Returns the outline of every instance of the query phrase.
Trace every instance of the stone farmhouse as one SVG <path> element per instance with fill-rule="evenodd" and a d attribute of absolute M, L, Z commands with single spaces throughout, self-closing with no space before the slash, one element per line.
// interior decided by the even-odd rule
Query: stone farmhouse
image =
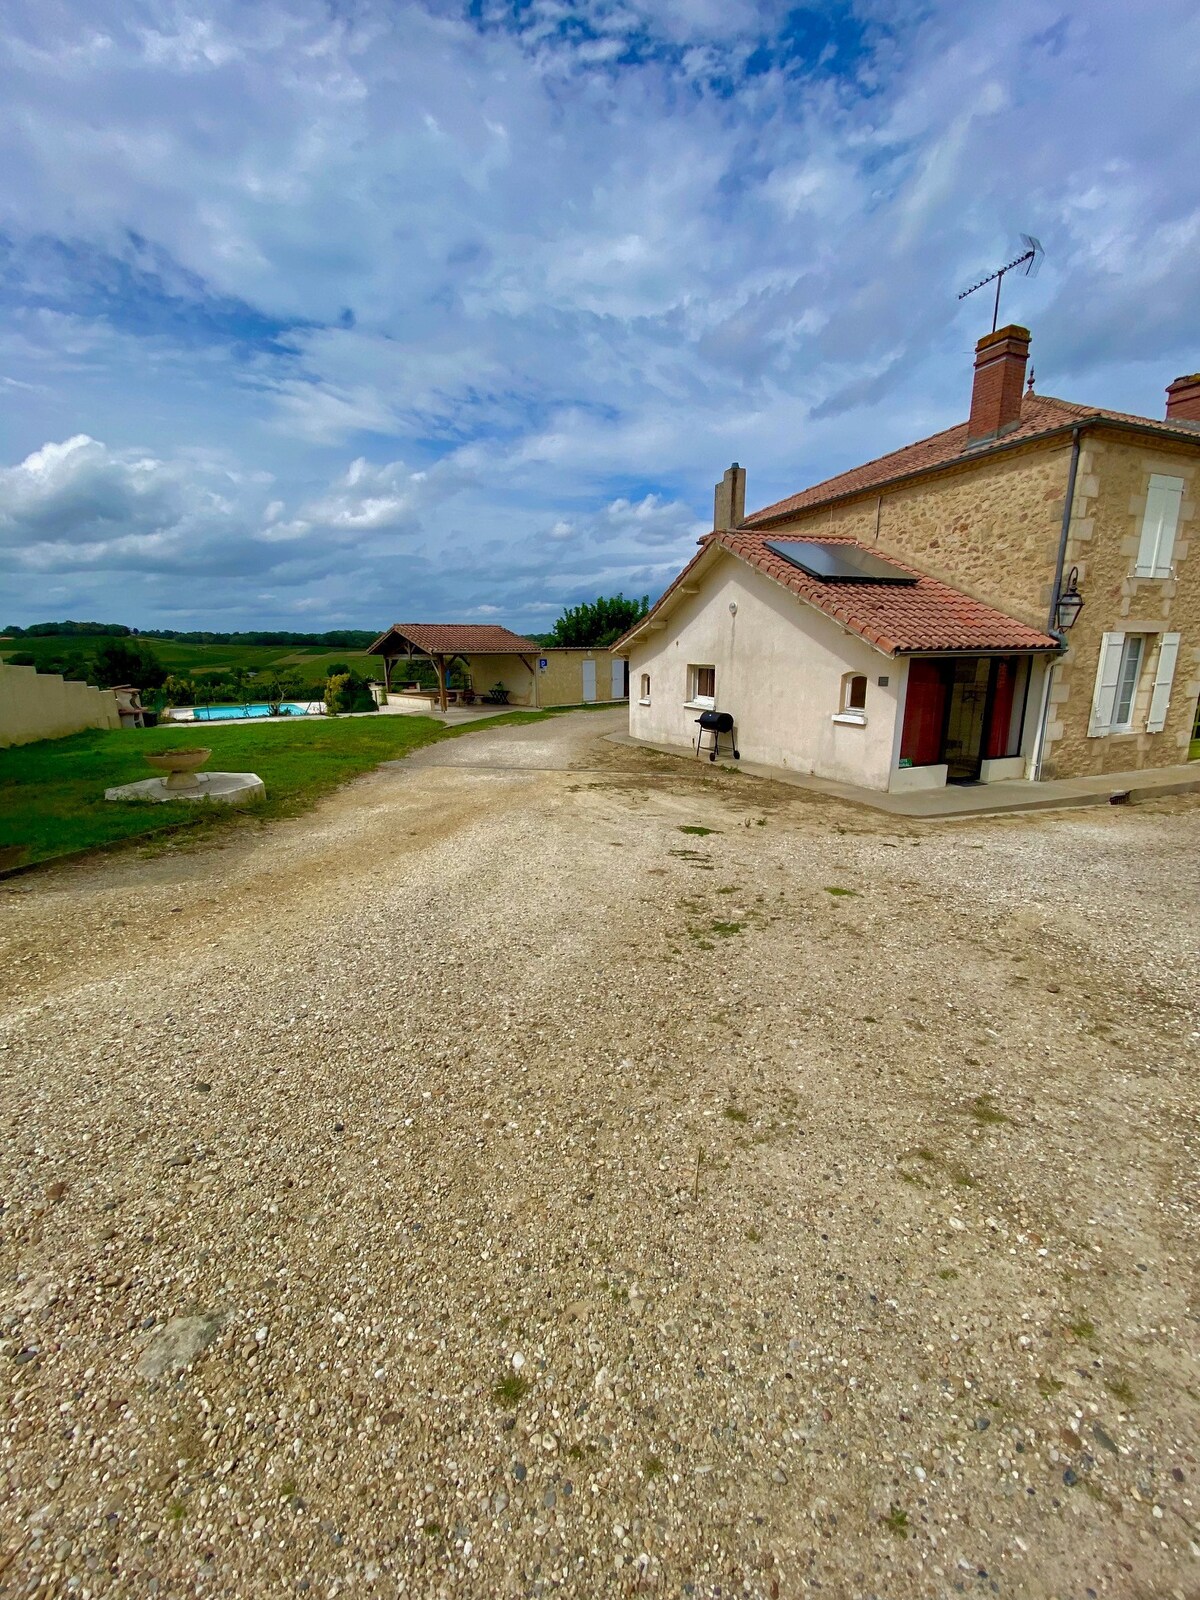
<path fill-rule="evenodd" d="M 646 741 L 686 747 L 696 741 L 698 715 L 714 708 L 733 717 L 736 747 L 745 759 L 880 790 L 1119 772 L 1184 763 L 1196 725 L 1200 670 L 1200 374 L 1172 382 L 1163 419 L 1150 419 L 1036 394 L 1027 372 L 1030 332 L 1012 325 L 978 341 L 968 420 L 745 516 L 745 471 L 735 463 L 716 490 L 713 533 L 647 616 L 614 648 L 629 656 L 631 734 Z"/>

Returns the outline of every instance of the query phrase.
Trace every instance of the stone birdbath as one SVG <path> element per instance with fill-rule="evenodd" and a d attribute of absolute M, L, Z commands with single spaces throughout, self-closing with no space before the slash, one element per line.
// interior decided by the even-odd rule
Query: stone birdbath
<path fill-rule="evenodd" d="M 198 769 L 208 761 L 212 753 L 210 748 L 190 746 L 153 753 L 146 753 L 145 760 L 154 768 L 165 775 L 162 781 L 164 789 L 171 792 L 187 792 L 197 790 L 205 780 L 198 773 Z"/>
<path fill-rule="evenodd" d="M 211 756 L 210 748 L 192 746 L 145 754 L 146 761 L 163 775 L 105 789 L 105 800 L 120 802 L 216 804 L 238 806 L 263 798 L 266 792 L 264 782 L 256 773 L 197 772 Z"/>

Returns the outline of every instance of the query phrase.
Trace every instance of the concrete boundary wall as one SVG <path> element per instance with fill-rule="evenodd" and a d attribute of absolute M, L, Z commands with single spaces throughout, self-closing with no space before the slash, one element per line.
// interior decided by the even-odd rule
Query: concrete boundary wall
<path fill-rule="evenodd" d="M 120 721 L 116 697 L 113 692 L 51 674 L 40 674 L 31 666 L 14 666 L 0 662 L 0 748 L 66 736 L 87 729 L 118 729 Z"/>

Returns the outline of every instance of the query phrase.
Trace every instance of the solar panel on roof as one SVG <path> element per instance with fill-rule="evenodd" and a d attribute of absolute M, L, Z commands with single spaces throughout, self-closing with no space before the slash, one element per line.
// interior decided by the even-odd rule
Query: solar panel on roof
<path fill-rule="evenodd" d="M 879 584 L 908 586 L 917 583 L 915 576 L 883 558 L 854 544 L 811 540 L 766 540 L 765 547 L 818 581 L 833 583 Z"/>

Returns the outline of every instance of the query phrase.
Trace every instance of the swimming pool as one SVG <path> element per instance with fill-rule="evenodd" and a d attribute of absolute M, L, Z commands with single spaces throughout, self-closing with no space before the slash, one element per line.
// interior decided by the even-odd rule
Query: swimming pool
<path fill-rule="evenodd" d="M 269 704 L 258 704 L 196 707 L 193 712 L 194 720 L 203 721 L 263 717 L 267 717 L 271 714 Z M 283 703 L 279 709 L 280 716 L 302 716 L 306 714 L 306 707 L 293 703 Z"/>

